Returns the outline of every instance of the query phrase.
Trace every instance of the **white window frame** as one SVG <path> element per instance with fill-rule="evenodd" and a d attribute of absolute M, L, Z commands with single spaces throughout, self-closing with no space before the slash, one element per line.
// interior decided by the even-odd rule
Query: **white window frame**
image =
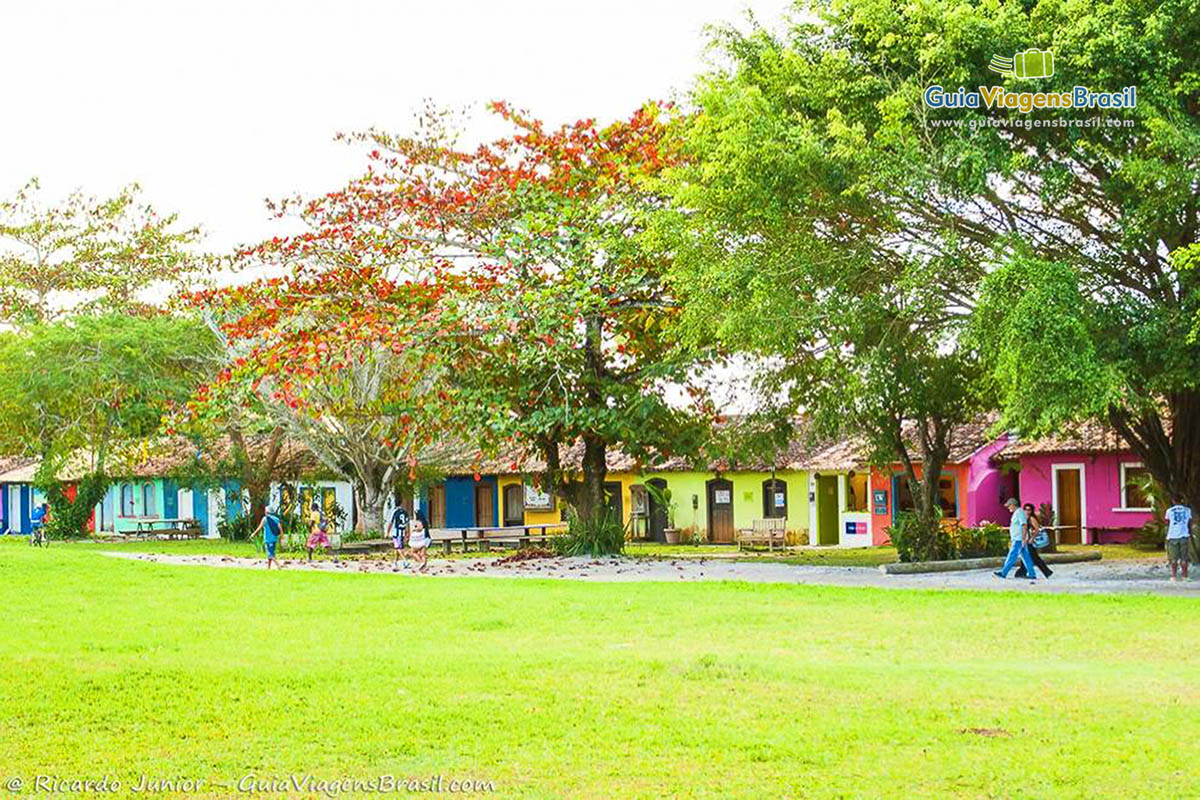
<path fill-rule="evenodd" d="M 1134 462 L 1121 462 L 1119 465 L 1119 496 L 1120 506 L 1111 509 L 1116 512 L 1152 512 L 1151 506 L 1141 507 L 1136 507 L 1128 505 L 1126 494 L 1127 481 L 1126 478 L 1126 472 L 1127 468 L 1140 468 L 1144 470 L 1145 466 L 1143 462 L 1138 461 Z"/>

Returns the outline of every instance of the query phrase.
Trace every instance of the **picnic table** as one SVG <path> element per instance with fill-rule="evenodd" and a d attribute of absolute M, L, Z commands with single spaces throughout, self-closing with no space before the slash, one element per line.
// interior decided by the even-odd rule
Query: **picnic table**
<path fill-rule="evenodd" d="M 472 543 L 481 551 L 487 551 L 492 543 L 514 544 L 518 546 L 526 546 L 538 542 L 544 542 L 564 532 L 567 523 L 558 522 L 535 525 L 489 527 L 464 527 L 431 529 L 431 538 L 434 544 L 441 544 L 444 553 L 449 554 L 454 543 L 459 542 L 464 553 Z"/>
<path fill-rule="evenodd" d="M 196 538 L 203 535 L 203 530 L 198 520 L 191 518 L 157 518 L 155 519 L 140 519 L 136 521 L 136 535 L 141 536 L 159 536 L 163 535 L 167 538 Z"/>

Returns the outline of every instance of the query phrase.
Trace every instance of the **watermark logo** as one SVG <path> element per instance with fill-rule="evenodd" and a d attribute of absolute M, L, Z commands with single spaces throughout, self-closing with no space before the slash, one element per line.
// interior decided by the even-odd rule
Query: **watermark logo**
<path fill-rule="evenodd" d="M 988 68 L 1006 77 L 1014 77 L 1022 79 L 1045 78 L 1054 76 L 1054 57 L 1052 51 L 1046 50 L 1029 49 L 1023 52 L 1019 52 L 1010 57 L 992 55 Z"/>
<path fill-rule="evenodd" d="M 948 88 L 938 85 L 929 85 L 923 92 L 924 106 L 930 109 L 982 109 L 1017 112 L 1024 115 L 1041 110 L 1129 110 L 1137 106 L 1137 86 L 1127 86 L 1117 91 L 1097 91 L 1085 85 L 1075 85 L 1052 91 L 1013 91 L 1001 85 Z M 993 55 L 987 69 L 1005 76 L 1021 79 L 1041 79 L 1054 77 L 1055 72 L 1054 55 L 1052 51 L 1031 48 L 1008 57 Z"/>

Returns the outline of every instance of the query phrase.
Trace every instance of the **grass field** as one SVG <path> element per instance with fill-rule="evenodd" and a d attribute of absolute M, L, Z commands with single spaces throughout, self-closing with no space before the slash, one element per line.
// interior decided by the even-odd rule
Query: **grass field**
<path fill-rule="evenodd" d="M 380 774 L 492 780 L 499 796 L 586 796 L 1019 797 L 1195 797 L 1200 731 L 1200 604 L 1183 598 L 916 592 L 740 584 L 619 584 L 234 570 L 145 564 L 103 557 L 91 544 L 37 548 L 0 544 L 0 660 L 7 672 L 0 686 L 1 781 L 50 773 L 61 778 L 194 778 L 223 794 L 244 775 L 366 779 Z"/>

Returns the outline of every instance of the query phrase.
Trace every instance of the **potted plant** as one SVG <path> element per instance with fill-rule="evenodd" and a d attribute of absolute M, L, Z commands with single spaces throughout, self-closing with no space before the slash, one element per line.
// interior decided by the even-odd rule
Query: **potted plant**
<path fill-rule="evenodd" d="M 667 525 L 664 529 L 664 539 L 667 544 L 679 544 L 681 540 L 681 531 L 675 526 L 675 519 L 676 505 L 671 499 L 671 490 L 668 488 L 662 492 L 667 518 Z"/>
<path fill-rule="evenodd" d="M 666 526 L 663 531 L 665 542 L 669 544 L 679 544 L 681 539 L 681 533 L 675 526 L 675 517 L 676 505 L 672 500 L 672 493 L 669 487 L 658 488 L 652 484 L 647 484 L 646 488 L 657 505 L 661 506 L 666 511 Z"/>

